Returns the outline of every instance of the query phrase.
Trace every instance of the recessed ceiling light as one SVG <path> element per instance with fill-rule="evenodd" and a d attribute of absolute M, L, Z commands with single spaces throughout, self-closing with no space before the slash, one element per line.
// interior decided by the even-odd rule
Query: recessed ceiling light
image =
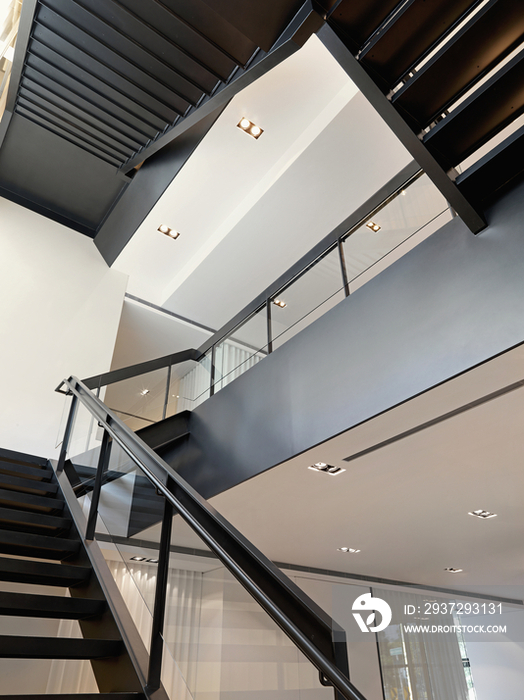
<path fill-rule="evenodd" d="M 497 517 L 497 514 L 489 512 L 490 511 L 483 510 L 479 509 L 481 510 L 477 510 L 468 512 L 469 515 L 483 519 L 489 519 L 495 517 Z"/>
<path fill-rule="evenodd" d="M 378 232 L 381 228 L 379 225 L 372 221 L 369 221 L 366 225 L 369 229 L 375 232 Z"/>
<path fill-rule="evenodd" d="M 243 117 L 237 125 L 241 130 L 250 135 L 257 140 L 263 132 L 263 130 L 248 119 Z"/>
<path fill-rule="evenodd" d="M 143 389 L 140 393 L 140 395 L 144 396 L 148 394 L 150 390 L 148 389 Z"/>
<path fill-rule="evenodd" d="M 336 549 L 338 551 L 346 553 L 358 553 L 362 550 L 346 547 L 341 547 Z"/>
<path fill-rule="evenodd" d="M 444 569 L 446 572 L 453 573 L 458 573 L 463 572 L 463 569 L 450 567 L 448 567 Z"/>
<path fill-rule="evenodd" d="M 327 464 L 322 462 L 319 462 L 312 465 L 307 468 L 315 471 L 322 472 L 332 475 L 337 475 L 341 473 L 347 471 L 343 468 Z"/>
<path fill-rule="evenodd" d="M 156 564 L 160 561 L 157 559 L 147 559 L 147 563 L 154 563 Z"/>
<path fill-rule="evenodd" d="M 176 239 L 180 236 L 180 233 L 164 224 L 161 224 L 158 228 L 157 230 L 171 238 Z"/>
<path fill-rule="evenodd" d="M 140 562 L 146 560 L 146 557 L 145 557 L 136 556 L 131 558 L 131 561 L 135 561 Z"/>
<path fill-rule="evenodd" d="M 281 308 L 284 308 L 288 305 L 283 300 L 275 299 L 274 298 L 273 302 L 275 305 Z"/>
<path fill-rule="evenodd" d="M 407 195 L 406 194 L 406 191 L 404 190 L 403 190 L 399 193 L 403 196 Z"/>

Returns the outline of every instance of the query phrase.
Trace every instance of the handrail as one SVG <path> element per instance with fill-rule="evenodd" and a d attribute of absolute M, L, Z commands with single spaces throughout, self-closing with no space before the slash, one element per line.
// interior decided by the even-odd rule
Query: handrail
<path fill-rule="evenodd" d="M 87 378 L 83 380 L 88 388 L 94 389 L 188 360 L 199 361 L 214 347 L 229 336 L 240 326 L 266 305 L 268 301 L 274 298 L 293 282 L 308 271 L 318 260 L 328 253 L 341 241 L 347 238 L 378 211 L 388 204 L 396 196 L 422 175 L 423 171 L 415 161 L 412 161 L 355 211 L 328 234 L 307 253 L 201 345 L 197 350 L 191 349 Z M 62 384 L 55 390 L 60 391 Z"/>
<path fill-rule="evenodd" d="M 143 471 L 156 488 L 200 537 L 244 587 L 319 671 L 322 684 L 331 684 L 347 700 L 365 700 L 364 696 L 350 683 L 344 630 L 191 487 L 176 471 L 165 462 L 132 431 L 98 398 L 93 395 L 85 383 L 73 376 L 62 383 L 74 397 L 63 443 L 58 468 L 63 470 L 77 399 L 85 406 L 105 431 Z M 103 459 L 98 466 L 101 483 Z"/>

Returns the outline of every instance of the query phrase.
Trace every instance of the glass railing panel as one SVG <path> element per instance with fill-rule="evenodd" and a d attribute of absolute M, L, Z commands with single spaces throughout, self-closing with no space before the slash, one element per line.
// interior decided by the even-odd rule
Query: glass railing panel
<path fill-rule="evenodd" d="M 265 306 L 247 320 L 230 335 L 217 345 L 215 351 L 215 393 L 256 364 L 268 354 L 268 335 L 267 310 Z"/>
<path fill-rule="evenodd" d="M 171 375 L 166 416 L 170 416 L 185 410 L 192 410 L 210 396 L 211 376 L 211 350 L 197 362 L 191 360 L 171 366 Z"/>
<path fill-rule="evenodd" d="M 436 229 L 429 224 L 439 217 L 438 228 L 453 217 L 447 201 L 425 173 L 396 196 L 380 210 L 371 216 L 367 222 L 351 233 L 343 242 L 345 262 L 349 281 L 354 280 L 398 249 L 399 256 L 391 256 L 387 264 L 390 264 L 417 244 Z M 377 265 L 376 273 L 384 268 Z M 415 236 L 419 231 L 421 235 Z M 447 218 L 443 218 L 444 213 Z"/>
<path fill-rule="evenodd" d="M 98 423 L 91 413 L 82 403 L 78 402 L 67 450 L 67 459 L 73 466 L 79 481 L 82 482 L 93 479 L 97 467 L 103 435 L 103 429 L 99 427 Z M 71 399 L 69 398 L 67 404 L 69 408 Z"/>
<path fill-rule="evenodd" d="M 273 349 L 276 349 L 292 337 L 305 328 L 345 298 L 339 252 L 336 247 L 319 260 L 294 282 L 282 291 L 273 301 L 271 306 Z"/>
<path fill-rule="evenodd" d="M 236 696 L 244 698 L 277 697 L 283 700 L 299 700 L 304 692 L 312 700 L 327 700 L 333 696 L 333 690 L 320 685 L 318 672 L 270 617 L 179 515 L 173 519 L 165 626 L 163 636 L 167 656 L 172 660 L 163 668 L 162 681 L 170 697 L 177 698 L 178 682 L 176 672 L 180 672 L 192 697 L 199 698 Z"/>
<path fill-rule="evenodd" d="M 117 412 L 119 418 L 133 430 L 137 430 L 162 419 L 165 405 L 168 373 L 166 367 L 146 373 L 108 385 L 105 390 L 104 403 L 113 411 Z"/>

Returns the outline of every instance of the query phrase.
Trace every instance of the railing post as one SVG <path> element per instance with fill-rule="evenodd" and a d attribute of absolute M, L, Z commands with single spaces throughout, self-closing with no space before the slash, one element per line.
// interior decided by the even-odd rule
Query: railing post
<path fill-rule="evenodd" d="M 173 511 L 173 506 L 168 500 L 164 498 L 164 507 L 157 574 L 154 606 L 151 637 L 150 654 L 147 686 L 151 691 L 160 688 L 163 647 L 163 641 L 162 637 L 165 615 L 166 597 L 168 578 Z"/>
<path fill-rule="evenodd" d="M 338 247 L 341 270 L 344 289 L 346 297 L 350 296 L 349 279 L 348 281 L 347 269 L 345 259 L 345 254 L 342 239 L 338 239 Z"/>
<path fill-rule="evenodd" d="M 69 414 L 66 426 L 63 440 L 57 467 L 57 473 L 61 473 L 63 470 L 67 454 L 69 443 L 73 428 L 75 418 L 78 407 L 78 400 L 75 394 L 73 395 Z"/>
<path fill-rule="evenodd" d="M 85 535 L 85 540 L 93 540 L 94 538 L 101 488 L 104 474 L 106 473 L 108 467 L 112 442 L 110 442 L 110 437 L 108 432 L 104 430 L 99 457 L 92 494 L 91 503 L 87 523 Z"/>
<path fill-rule="evenodd" d="M 271 310 L 271 299 L 267 299 L 266 303 L 267 319 L 267 335 L 268 341 L 267 345 L 268 351 L 267 349 L 268 354 L 273 351 L 272 334 Z"/>
<path fill-rule="evenodd" d="M 211 356 L 210 379 L 210 396 L 213 396 L 215 392 L 215 351 L 216 345 L 214 344 L 211 349 Z"/>

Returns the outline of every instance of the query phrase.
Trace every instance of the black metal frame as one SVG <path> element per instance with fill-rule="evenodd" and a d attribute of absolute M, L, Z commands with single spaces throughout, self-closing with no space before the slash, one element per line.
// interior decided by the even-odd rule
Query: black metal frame
<path fill-rule="evenodd" d="M 63 382 L 74 399 L 68 422 L 68 436 L 71 436 L 75 407 L 81 401 L 104 431 L 140 468 L 168 504 L 165 511 L 160 554 L 158 592 L 159 598 L 155 602 L 154 624 L 148 675 L 148 688 L 152 690 L 159 685 L 162 646 L 160 641 L 165 603 L 165 577 L 169 552 L 169 532 L 172 508 L 174 508 L 237 579 L 344 699 L 349 700 L 365 700 L 364 696 L 350 683 L 345 633 L 326 613 L 218 513 L 167 464 L 123 423 L 77 378 L 71 377 Z M 100 484 L 107 459 L 108 437 L 99 460 Z M 96 508 L 94 504 L 90 522 L 94 522 Z M 68 449 L 64 438 L 63 449 Z"/>

